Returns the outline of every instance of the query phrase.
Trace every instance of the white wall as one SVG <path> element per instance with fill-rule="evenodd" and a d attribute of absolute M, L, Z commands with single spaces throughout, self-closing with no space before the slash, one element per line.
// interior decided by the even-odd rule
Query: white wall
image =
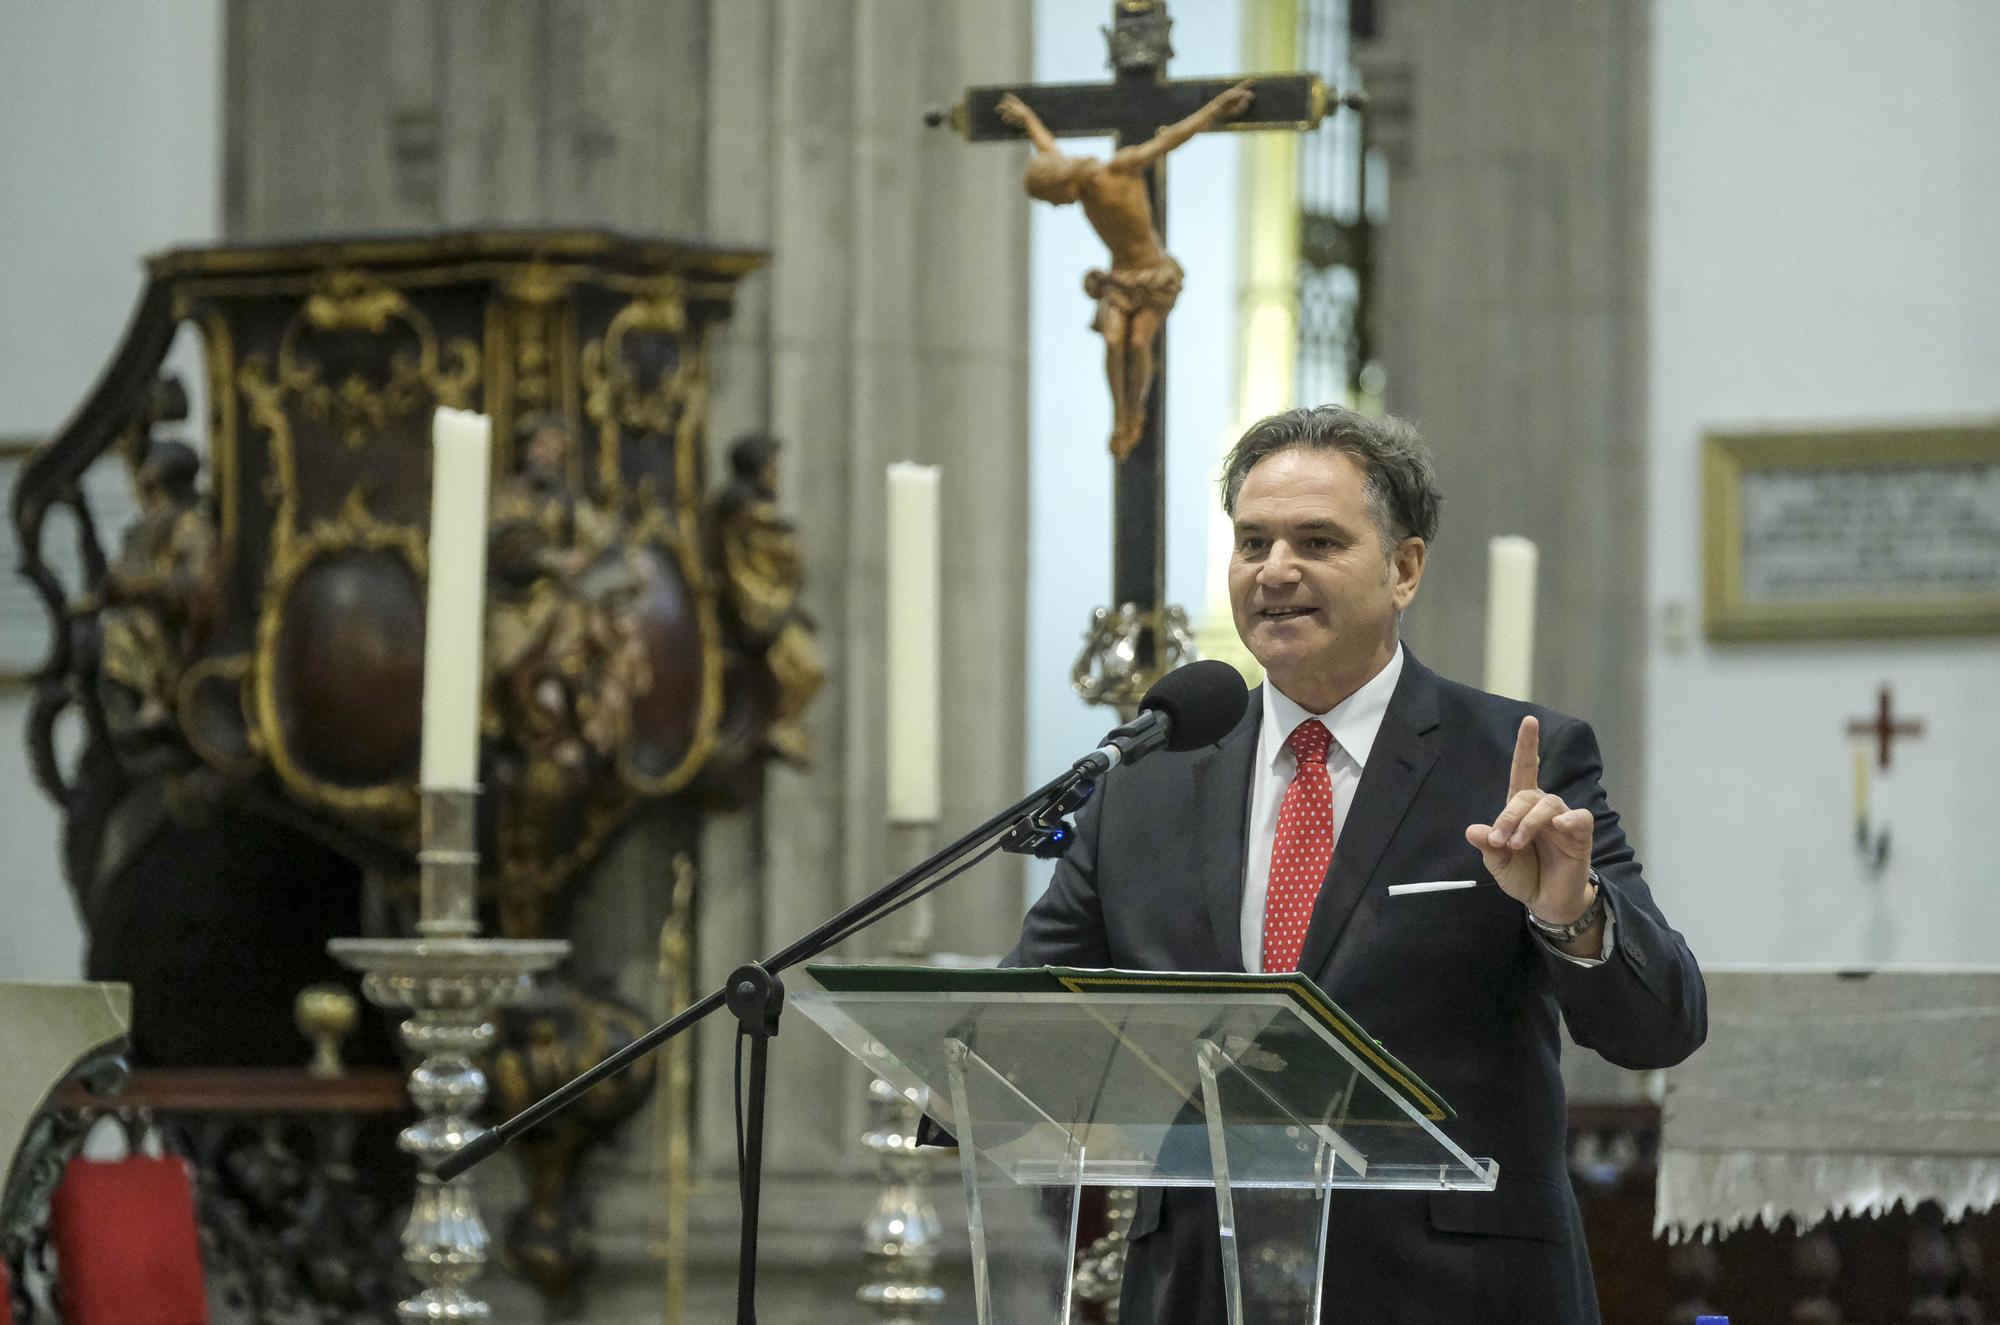
<path fill-rule="evenodd" d="M 142 285 L 141 256 L 179 244 L 212 241 L 220 232 L 220 97 L 222 17 L 220 0 L 97 0 L 89 5 L 8 3 L 0 11 L 0 252 L 9 256 L 0 273 L 0 436 L 46 436 L 61 425 L 113 355 Z M 26 696 L 18 686 L 0 686 L 0 858 L 0 980 L 73 978 L 80 969 L 81 938 L 57 861 L 58 815 L 27 773 L 22 735 Z M 197 363 L 182 347 L 175 359 L 199 406 Z"/>
<path fill-rule="evenodd" d="M 1699 446 L 1703 429 L 1967 420 L 2000 416 L 2000 145 L 2000 7 L 1989 0 L 1759 0 L 1673 0 L 1656 5 L 1650 317 L 1651 447 L 1647 863 L 1668 910 L 1704 962 L 2000 961 L 2000 880 L 1982 830 L 2000 811 L 2000 639 L 1713 646 L 1700 637 Z M 1901 743 L 1875 797 L 1893 831 L 1892 859 L 1878 880 L 1864 868 L 1853 844 L 1851 718 L 1868 716 L 1882 682 L 1892 683 L 1897 706 L 1928 722 L 1923 739 Z M 1697 623 L 1679 647 L 1660 623 L 1672 607 Z"/>
<path fill-rule="evenodd" d="M 1088 328 L 1094 309 L 1080 287 L 1086 270 L 1106 265 L 1106 252 L 1078 208 L 1035 204 L 1031 232 L 1031 562 L 1029 594 L 1027 784 L 1037 786 L 1088 749 L 1118 720 L 1112 710 L 1084 705 L 1070 690 L 1069 674 L 1094 608 L 1110 604 L 1112 463 L 1106 446 L 1111 421 L 1101 339 Z M 1206 595 L 1208 514 L 1215 501 L 1214 476 L 1230 441 L 1236 368 L 1238 136 L 1202 135 L 1172 154 L 1168 169 L 1168 247 L 1187 269 L 1186 287 L 1169 321 L 1167 574 L 1169 601 L 1197 613 Z M 1037 81 L 1096 81 L 1110 78 L 1100 29 L 1109 7 L 1066 0 L 1035 0 Z M 1243 14 L 1240 0 L 1175 6 L 1173 77 L 1238 74 Z M 1069 139 L 1064 150 L 1106 154 L 1110 140 Z M 1031 876 L 1031 894 L 1041 892 L 1046 869 Z"/>

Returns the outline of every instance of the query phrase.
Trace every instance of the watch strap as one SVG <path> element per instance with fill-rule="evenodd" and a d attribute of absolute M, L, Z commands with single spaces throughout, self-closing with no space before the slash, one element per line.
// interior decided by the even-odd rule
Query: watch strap
<path fill-rule="evenodd" d="M 1583 913 L 1567 924 L 1561 925 L 1554 924 L 1539 917 L 1530 909 L 1527 913 L 1530 924 L 1541 934 L 1556 944 L 1567 944 L 1601 923 L 1607 907 L 1605 886 L 1597 873 L 1593 868 L 1588 875 L 1588 881 L 1596 890 L 1593 900 Z"/>

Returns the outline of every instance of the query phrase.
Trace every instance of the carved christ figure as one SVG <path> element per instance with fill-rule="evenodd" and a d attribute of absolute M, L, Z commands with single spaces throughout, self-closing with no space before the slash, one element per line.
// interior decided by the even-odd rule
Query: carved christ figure
<path fill-rule="evenodd" d="M 1088 219 L 1111 253 L 1110 269 L 1089 271 L 1083 288 L 1098 303 L 1092 327 L 1103 336 L 1114 417 L 1110 446 L 1115 459 L 1123 461 L 1141 439 L 1155 366 L 1155 344 L 1166 317 L 1177 300 L 1183 284 L 1183 268 L 1166 251 L 1153 219 L 1146 186 L 1146 170 L 1192 137 L 1246 111 L 1253 98 L 1248 79 L 1222 93 L 1193 114 L 1161 129 L 1146 142 L 1118 150 L 1108 161 L 1063 154 L 1039 117 L 1015 94 L 1004 95 L 995 109 L 1004 122 L 1023 129 L 1035 149 L 1025 176 L 1025 189 L 1033 198 L 1059 205 L 1080 201 Z"/>

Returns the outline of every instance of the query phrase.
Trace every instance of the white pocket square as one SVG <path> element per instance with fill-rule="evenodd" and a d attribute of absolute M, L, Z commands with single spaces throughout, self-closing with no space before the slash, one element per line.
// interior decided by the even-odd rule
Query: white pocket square
<path fill-rule="evenodd" d="M 1471 879 L 1462 880 L 1446 880 L 1390 885 L 1387 889 L 1388 895 L 1392 897 L 1403 895 L 1454 890 L 1469 889 L 1477 886 L 1477 880 Z"/>

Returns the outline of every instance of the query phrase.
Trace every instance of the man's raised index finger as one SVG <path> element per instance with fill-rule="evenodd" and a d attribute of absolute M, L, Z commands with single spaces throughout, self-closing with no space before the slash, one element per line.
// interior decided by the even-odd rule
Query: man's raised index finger
<path fill-rule="evenodd" d="M 1528 716 L 1523 719 L 1517 734 L 1517 739 L 1510 776 L 1509 797 L 1524 790 L 1539 789 L 1539 726 L 1536 717 Z"/>

